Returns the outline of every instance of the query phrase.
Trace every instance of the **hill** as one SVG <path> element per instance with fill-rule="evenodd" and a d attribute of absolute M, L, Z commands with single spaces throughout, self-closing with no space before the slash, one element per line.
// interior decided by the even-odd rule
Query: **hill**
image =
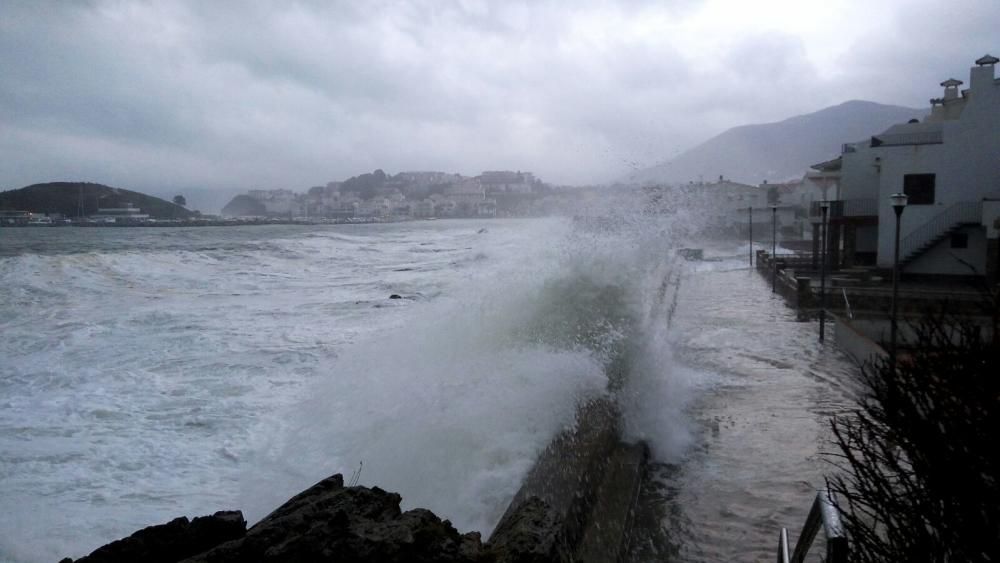
<path fill-rule="evenodd" d="M 810 165 L 830 159 L 839 154 L 843 143 L 863 140 L 886 129 L 893 124 L 904 123 L 913 118 L 923 118 L 929 111 L 862 101 L 850 101 L 812 113 L 793 117 L 779 122 L 741 126 L 730 129 L 664 163 L 639 171 L 629 176 L 625 181 L 645 184 L 652 183 L 685 183 L 699 180 L 712 181 L 722 175 L 735 181 L 756 185 L 763 181 L 778 182 L 802 176 Z"/>
<path fill-rule="evenodd" d="M 266 206 L 248 195 L 237 195 L 226 205 L 221 209 L 221 215 L 225 217 L 260 216 L 267 216 Z"/>
<path fill-rule="evenodd" d="M 194 212 L 165 200 L 137 192 L 94 183 L 76 182 L 54 182 L 32 185 L 18 189 L 0 192 L 0 209 L 9 209 L 29 211 L 36 213 L 59 213 L 67 217 L 74 217 L 92 215 L 100 208 L 124 207 L 127 203 L 158 219 L 182 219 L 194 216 Z"/>

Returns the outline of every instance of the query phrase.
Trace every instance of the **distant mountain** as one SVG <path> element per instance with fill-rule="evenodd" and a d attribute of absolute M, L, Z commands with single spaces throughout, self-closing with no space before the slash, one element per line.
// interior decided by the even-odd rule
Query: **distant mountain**
<path fill-rule="evenodd" d="M 839 105 L 774 123 L 741 126 L 730 129 L 664 163 L 636 172 L 625 179 L 631 183 L 685 183 L 698 180 L 715 181 L 720 175 L 735 181 L 756 185 L 765 180 L 772 182 L 801 177 L 810 165 L 837 157 L 842 144 L 863 140 L 886 129 L 893 124 L 904 123 L 913 118 L 922 119 L 929 111 L 862 101 L 850 101 Z"/>
<path fill-rule="evenodd" d="M 33 185 L 18 189 L 0 192 L 0 209 L 7 209 L 29 211 L 36 213 L 59 213 L 67 217 L 87 216 L 96 213 L 99 208 L 125 207 L 127 203 L 141 209 L 143 213 L 157 219 L 188 218 L 196 214 L 185 208 L 162 199 L 137 192 L 94 183 L 72 182 L 54 182 Z"/>

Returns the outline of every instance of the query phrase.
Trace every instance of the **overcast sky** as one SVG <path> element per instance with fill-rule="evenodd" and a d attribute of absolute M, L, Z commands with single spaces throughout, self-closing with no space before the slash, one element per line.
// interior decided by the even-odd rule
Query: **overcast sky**
<path fill-rule="evenodd" d="M 474 175 L 485 169 L 529 169 L 552 183 L 604 182 L 667 159 L 731 126 L 779 120 L 853 99 L 920 107 L 939 92 L 938 82 L 952 75 L 966 81 L 972 61 L 988 52 L 1000 55 L 1000 1 L 782 0 L 464 1 L 351 2 L 89 1 L 1 0 L 0 5 L 0 189 L 53 180 L 83 180 L 154 192 L 189 189 L 305 188 L 369 171 L 439 170 Z"/>

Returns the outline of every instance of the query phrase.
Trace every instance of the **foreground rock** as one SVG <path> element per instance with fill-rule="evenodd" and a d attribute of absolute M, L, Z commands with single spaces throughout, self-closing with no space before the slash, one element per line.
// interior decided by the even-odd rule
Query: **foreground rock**
<path fill-rule="evenodd" d="M 126 538 L 118 540 L 99 548 L 89 555 L 76 561 L 76 563 L 109 563 L 141 561 L 151 563 L 172 563 L 200 553 L 222 543 L 243 537 L 246 533 L 246 522 L 241 512 L 218 512 L 210 516 L 199 517 L 191 521 L 184 517 L 175 519 L 166 524 L 147 527 Z M 60 563 L 73 563 L 67 558 Z"/>
<path fill-rule="evenodd" d="M 448 521 L 442 521 L 429 510 L 419 509 L 403 512 L 399 508 L 401 496 L 376 488 L 344 487 L 342 476 L 338 474 L 324 480 L 294 497 L 251 528 L 243 538 L 220 545 L 211 550 L 189 559 L 187 563 L 327 561 L 431 562 L 471 562 L 480 560 L 482 549 L 478 532 L 460 535 Z"/>
<path fill-rule="evenodd" d="M 424 509 L 400 511 L 400 495 L 374 487 L 345 487 L 342 476 L 337 474 L 320 482 L 292 498 L 248 530 L 241 512 L 223 512 L 192 520 L 179 518 L 168 523 L 143 529 L 129 537 L 106 545 L 75 563 L 151 562 L 156 563 L 216 563 L 351 562 L 534 563 L 571 561 L 559 531 L 562 527 L 559 516 L 542 500 L 532 497 L 510 513 L 494 534 L 489 545 L 483 546 L 479 532 L 461 534 L 447 521 Z M 60 563 L 73 563 L 69 558 Z"/>

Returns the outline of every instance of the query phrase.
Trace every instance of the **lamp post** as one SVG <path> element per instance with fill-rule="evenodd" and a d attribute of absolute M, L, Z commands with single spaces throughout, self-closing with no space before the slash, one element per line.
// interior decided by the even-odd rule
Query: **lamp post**
<path fill-rule="evenodd" d="M 898 302 L 899 262 L 899 249 L 901 216 L 907 204 L 908 196 L 904 193 L 895 193 L 890 196 L 891 204 L 895 213 L 894 259 L 893 264 L 892 290 L 891 313 L 890 356 L 890 367 L 895 372 L 897 352 L 897 324 Z"/>
<path fill-rule="evenodd" d="M 776 293 L 776 273 L 777 269 L 776 258 L 776 213 L 777 207 L 776 203 L 771 205 L 772 215 L 772 252 L 771 256 L 772 266 L 772 293 Z"/>
<path fill-rule="evenodd" d="M 821 276 L 820 299 L 820 307 L 819 318 L 820 322 L 819 331 L 819 340 L 824 342 L 825 330 L 825 313 L 826 299 L 825 284 L 827 245 L 827 216 L 830 205 L 829 200 L 824 200 L 820 202 L 821 214 L 821 229 L 822 233 L 821 240 Z"/>
<path fill-rule="evenodd" d="M 753 266 L 753 232 L 752 205 L 748 207 L 748 211 L 749 217 L 748 222 L 749 244 L 750 248 L 749 253 L 749 262 L 751 270 Z"/>

